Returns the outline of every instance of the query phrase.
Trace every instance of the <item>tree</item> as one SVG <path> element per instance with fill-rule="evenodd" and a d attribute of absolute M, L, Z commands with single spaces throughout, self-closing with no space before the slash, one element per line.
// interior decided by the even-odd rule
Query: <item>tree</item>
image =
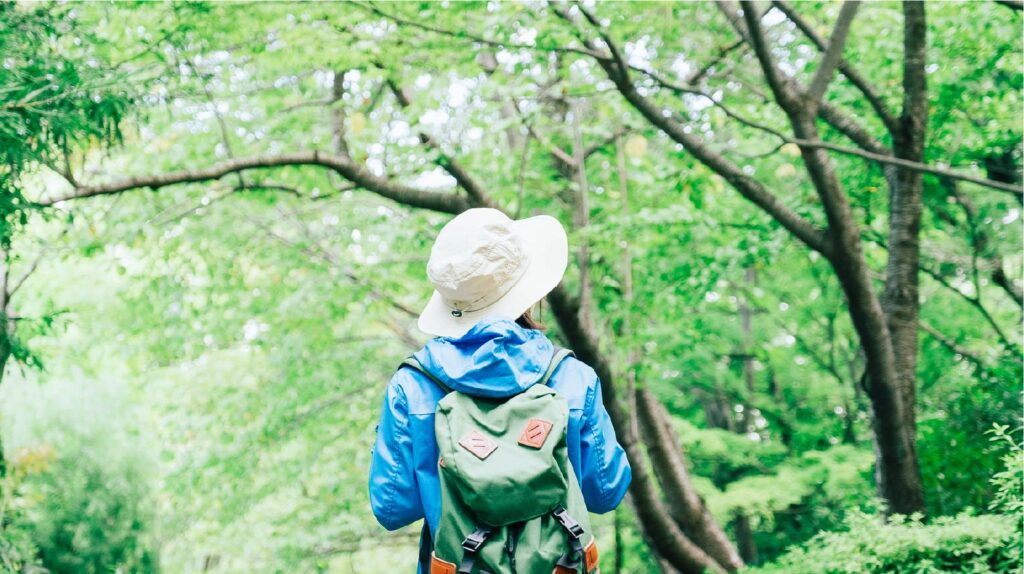
<path fill-rule="evenodd" d="M 11 301 L 45 255 L 45 250 L 22 265 L 16 265 L 19 257 L 11 251 L 12 238 L 28 219 L 28 214 L 34 207 L 23 195 L 24 177 L 40 164 L 51 164 L 70 174 L 69 156 L 76 147 L 86 145 L 89 140 L 111 143 L 120 141 L 120 121 L 125 117 L 130 100 L 126 92 L 117 86 L 115 73 L 102 71 L 90 50 L 94 46 L 87 41 L 82 48 L 69 49 L 67 37 L 88 34 L 79 29 L 68 7 L 52 9 L 44 5 L 22 6 L 4 2 L 0 7 L 0 49 L 4 54 L 4 74 L 0 75 L 0 241 L 0 383 L 10 358 L 32 364 L 32 357 L 16 336 L 18 322 L 29 318 L 16 316 Z M 0 478 L 5 473 L 4 452 L 0 442 Z M 45 324 L 52 322 L 52 315 L 36 319 Z"/>
<path fill-rule="evenodd" d="M 653 6 L 633 7 L 607 24 L 583 5 L 553 4 L 545 8 L 490 12 L 471 6 L 443 10 L 422 6 L 413 14 L 358 4 L 351 7 L 356 24 L 336 24 L 335 15 L 310 11 L 309 33 L 337 34 L 369 55 L 347 54 L 315 70 L 331 79 L 326 98 L 291 104 L 330 112 L 331 149 L 242 154 L 218 114 L 220 144 L 228 155 L 217 163 L 86 184 L 71 178 L 69 191 L 41 196 L 39 206 L 68 206 L 72 200 L 199 182 L 238 179 L 222 197 L 257 190 L 316 197 L 256 175 L 313 165 L 348 182 L 329 184 L 342 192 L 358 187 L 407 206 L 454 214 L 476 204 L 521 210 L 531 202 L 490 185 L 489 157 L 474 156 L 467 144 L 443 137 L 418 116 L 431 104 L 427 89 L 420 96 L 404 82 L 417 69 L 437 70 L 496 84 L 489 116 L 514 151 L 528 157 L 530 143 L 537 143 L 556 174 L 552 177 L 582 246 L 573 275 L 548 298 L 562 334 L 580 358 L 593 365 L 602 379 L 606 401 L 635 470 L 633 499 L 641 524 L 657 553 L 680 571 L 735 570 L 743 561 L 699 495 L 665 401 L 615 349 L 617 341 L 631 341 L 658 332 L 643 324 L 628 337 L 607 327 L 619 317 L 594 291 L 614 274 L 603 272 L 599 240 L 589 234 L 598 187 L 590 161 L 627 129 L 668 136 L 666 159 L 678 170 L 704 170 L 709 185 L 722 179 L 775 221 L 763 227 L 785 229 L 826 262 L 842 290 L 865 362 L 865 374 L 858 372 L 873 406 L 872 422 L 878 451 L 879 490 L 894 512 L 921 510 L 924 501 L 915 451 L 915 399 L 918 316 L 919 227 L 923 208 L 923 173 L 998 190 L 1003 198 L 1019 201 L 1019 184 L 926 162 L 927 89 L 924 82 L 926 31 L 923 6 L 906 4 L 903 25 L 903 110 L 895 117 L 877 90 L 842 57 L 857 5 L 845 4 L 827 43 L 788 5 L 776 3 L 773 15 L 783 14 L 824 53 L 814 74 L 782 72 L 794 59 L 781 60 L 757 5 L 744 4 L 743 14 L 728 4 L 717 14 L 708 7 L 669 6 L 670 22 L 682 14 L 710 20 L 708 34 L 723 48 L 701 52 L 690 60 L 709 59 L 681 79 L 667 79 L 648 61 L 638 65 L 619 44 L 636 33 L 634 44 L 652 36 L 629 22 L 634 9 L 648 28 L 661 16 Z M 414 128 L 416 145 L 397 143 L 398 160 L 367 156 L 357 128 L 382 100 L 390 102 L 392 117 Z M 603 133 L 587 133 L 582 117 L 622 117 L 611 98 L 585 99 L 572 93 L 608 83 L 573 67 L 593 61 L 645 128 L 609 123 Z M 785 155 L 799 153 L 814 196 L 786 197 L 780 179 L 753 175 L 761 160 L 791 167 Z M 722 138 L 751 137 L 758 144 L 765 133 L 778 144 L 767 154 L 745 161 L 718 149 Z M 883 165 L 881 178 L 890 188 L 887 218 L 875 215 L 870 198 L 849 189 L 879 179 L 872 166 Z M 428 161 L 460 191 L 440 191 L 415 183 L 412 176 Z M 365 101 L 344 97 L 347 71 L 371 78 L 378 87 Z M 510 79 L 489 60 L 511 53 L 541 70 Z M 201 78 L 200 99 L 211 99 L 216 73 L 208 82 L 199 65 L 188 64 L 189 46 L 173 46 L 184 70 Z M 718 92 L 760 107 L 757 121 L 741 116 Z M 845 107 L 872 110 L 883 135 L 859 124 Z M 510 19 L 492 36 L 474 35 L 472 23 Z M 883 287 L 875 279 L 879 246 L 889 249 Z M 680 115 L 660 99 L 682 95 L 682 104 L 698 108 Z M 437 38 L 474 49 L 457 54 L 430 41 Z M 837 69 L 853 85 L 837 92 L 832 77 Z M 206 31 L 208 42 L 228 45 L 235 40 Z M 519 28 L 539 31 L 534 40 L 518 39 Z M 419 30 L 425 38 L 411 39 L 392 30 Z M 503 95 L 504 82 L 526 97 Z M 676 143 L 688 153 L 683 158 L 671 149 Z M 850 140 L 856 148 L 834 143 L 841 137 Z M 955 347 L 958 342 L 935 331 Z"/>

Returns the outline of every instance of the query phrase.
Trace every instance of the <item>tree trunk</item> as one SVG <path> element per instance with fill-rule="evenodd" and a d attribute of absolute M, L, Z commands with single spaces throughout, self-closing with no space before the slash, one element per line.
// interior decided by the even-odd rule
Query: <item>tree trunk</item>
<path fill-rule="evenodd" d="M 15 321 L 9 319 L 11 311 L 10 306 L 11 292 L 9 288 L 10 257 L 8 252 L 4 250 L 2 268 L 0 275 L 0 328 L 3 328 L 0 332 L 0 384 L 2 384 L 6 370 L 6 366 L 13 354 L 13 342 L 16 325 Z M 2 432 L 0 432 L 0 480 L 7 475 L 7 461 L 5 454 Z M 0 521 L 5 517 L 0 516 Z"/>
<path fill-rule="evenodd" d="M 734 518 L 735 537 L 736 537 L 739 550 L 744 561 L 749 564 L 755 564 L 758 560 L 758 550 L 753 535 L 753 530 L 750 524 L 750 520 L 745 514 L 739 513 Z"/>
<path fill-rule="evenodd" d="M 597 346 L 597 338 L 579 320 L 578 310 L 563 285 L 559 285 L 547 297 L 555 317 L 568 343 L 578 358 L 592 367 L 600 378 L 604 400 L 619 440 L 625 451 L 632 467 L 633 478 L 630 491 L 638 519 L 654 550 L 681 572 L 697 574 L 703 572 L 723 572 L 724 568 L 686 536 L 669 514 L 647 466 L 647 460 L 637 437 L 632 432 L 631 418 L 619 400 L 610 365 Z"/>
<path fill-rule="evenodd" d="M 924 511 L 924 500 L 916 449 L 916 427 L 915 406 L 919 311 L 918 277 L 920 250 L 919 237 L 922 207 L 922 173 L 901 168 L 896 173 L 896 185 L 890 188 L 889 253 L 883 299 L 894 357 L 895 385 L 902 408 L 898 437 L 884 437 L 899 442 L 902 458 L 881 473 L 880 489 L 882 495 L 888 502 L 890 512 L 905 514 Z M 894 149 L 896 157 L 921 162 L 923 157 L 928 110 L 925 71 L 926 46 L 925 7 L 923 3 L 903 2 L 904 20 L 904 69 L 903 80 L 904 102 L 898 130 L 894 135 Z"/>
<path fill-rule="evenodd" d="M 694 488 L 682 451 L 677 432 L 665 407 L 645 387 L 637 390 L 637 416 L 652 465 L 656 468 L 670 515 L 689 537 L 728 571 L 737 570 L 743 566 L 743 561 Z"/>
<path fill-rule="evenodd" d="M 894 279 L 894 290 L 904 300 L 910 291 L 915 301 L 910 312 L 903 308 L 896 327 L 915 330 L 913 336 L 902 330 L 895 336 L 890 330 L 890 318 L 874 288 L 861 242 L 859 226 L 832 163 L 823 149 L 815 146 L 801 146 L 801 154 L 805 167 L 824 208 L 832 250 L 826 257 L 835 271 L 848 302 L 848 309 L 867 358 L 868 393 L 872 403 L 877 485 L 890 511 L 902 513 L 923 511 L 923 493 L 916 451 L 913 400 L 913 373 L 909 378 L 911 390 L 907 389 L 906 366 L 915 362 L 906 356 L 908 344 L 913 343 L 913 354 L 916 358 L 916 254 L 913 286 L 906 285 L 904 264 L 896 263 L 904 275 Z M 743 15 L 748 35 L 764 74 L 777 102 L 789 118 L 794 135 L 801 140 L 820 142 L 816 121 L 821 91 L 814 95 L 802 90 L 778 69 L 760 24 L 760 14 L 751 2 L 743 2 Z M 904 77 L 905 107 L 901 123 L 901 140 L 911 132 L 919 153 L 923 149 L 923 125 L 927 115 L 926 93 L 924 89 L 924 5 L 905 1 L 905 70 Z M 917 218 L 911 217 L 916 208 L 890 203 L 891 219 L 901 220 L 901 241 L 912 243 L 915 255 L 920 215 L 920 174 L 917 174 Z M 904 180 L 910 181 L 909 175 L 897 173 L 896 188 L 900 189 Z M 826 60 L 834 48 L 842 49 L 841 45 L 831 46 L 822 58 Z"/>

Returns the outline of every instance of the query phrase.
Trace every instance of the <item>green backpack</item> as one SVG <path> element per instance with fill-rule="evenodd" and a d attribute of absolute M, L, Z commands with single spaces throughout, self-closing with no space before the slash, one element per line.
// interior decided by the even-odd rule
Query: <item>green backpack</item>
<path fill-rule="evenodd" d="M 412 357 L 402 363 L 433 379 L 447 394 L 436 406 L 435 432 L 440 455 L 441 516 L 430 562 L 430 574 L 597 574 L 598 566 L 597 550 L 583 497 L 568 456 L 566 435 L 569 413 L 566 400 L 546 385 L 555 369 L 572 352 L 558 348 L 541 380 L 516 396 L 500 399 L 475 397 L 449 389 Z"/>

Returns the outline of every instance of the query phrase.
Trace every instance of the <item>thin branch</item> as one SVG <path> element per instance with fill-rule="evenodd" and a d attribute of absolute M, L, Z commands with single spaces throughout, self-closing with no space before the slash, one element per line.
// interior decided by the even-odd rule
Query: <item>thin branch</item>
<path fill-rule="evenodd" d="M 688 133 L 678 121 L 664 115 L 663 110 L 647 97 L 640 94 L 629 76 L 627 68 L 617 65 L 613 59 L 603 59 L 598 62 L 624 98 L 650 122 L 683 147 L 698 160 L 727 181 L 742 195 L 760 208 L 812 249 L 828 257 L 832 255 L 831 241 L 826 232 L 785 205 L 758 180 L 744 173 L 742 169 L 708 146 L 696 136 Z M 551 5 L 555 14 L 578 29 L 575 21 L 564 9 Z M 605 35 L 605 43 L 613 54 L 618 52 L 616 45 Z M 589 48 L 596 49 L 596 44 L 585 38 Z"/>
<path fill-rule="evenodd" d="M 891 165 L 943 177 L 972 183 L 1014 195 L 1019 197 L 1024 196 L 1024 186 L 1001 182 L 958 172 L 943 168 L 903 159 L 884 153 L 847 147 L 823 141 L 814 141 L 791 137 L 764 124 L 750 120 L 736 113 L 720 101 L 701 89 L 676 83 L 666 79 L 655 72 L 648 70 L 642 71 L 659 85 L 677 93 L 682 93 L 704 97 L 714 106 L 731 118 L 747 126 L 770 134 L 782 140 L 783 144 L 788 143 L 807 148 L 820 148 L 839 153 L 863 158 L 885 165 Z M 879 144 L 868 141 L 865 145 L 877 149 L 886 149 Z M 823 109 L 828 106 L 823 101 Z"/>
<path fill-rule="evenodd" d="M 588 159 L 592 155 L 598 151 L 614 143 L 622 136 L 630 132 L 630 128 L 626 126 L 620 126 L 620 127 L 600 141 L 595 143 L 593 143 L 585 148 L 583 154 L 584 159 Z"/>
<path fill-rule="evenodd" d="M 185 218 L 238 193 L 246 191 L 270 191 L 281 192 L 298 197 L 302 197 L 297 188 L 281 184 L 257 182 L 255 183 L 243 183 L 237 184 L 227 191 L 213 197 L 206 195 L 197 204 L 169 217 L 162 217 L 168 210 L 163 211 L 149 220 L 158 226 L 166 226 Z"/>
<path fill-rule="evenodd" d="M 852 22 L 860 5 L 860 1 L 852 0 L 847 0 L 842 7 L 830 38 L 828 46 L 806 92 L 805 96 L 812 110 L 816 108 L 832 79 L 836 68 L 842 62 L 842 55 Z"/>
<path fill-rule="evenodd" d="M 896 118 L 889 109 L 871 84 L 847 61 L 841 59 L 838 65 L 839 71 L 860 91 L 886 127 L 891 133 L 897 130 L 898 123 Z M 773 0 L 772 5 L 778 9 L 822 51 L 826 50 L 827 45 L 824 39 L 819 36 L 811 24 L 793 10 L 789 4 L 782 0 Z"/>
<path fill-rule="evenodd" d="M 448 213 L 458 213 L 468 208 L 469 204 L 465 198 L 456 194 L 430 191 L 405 185 L 374 174 L 349 158 L 315 151 L 310 151 L 248 157 L 226 161 L 203 169 L 175 171 L 161 174 L 131 177 L 102 184 L 79 186 L 67 194 L 43 198 L 35 203 L 39 206 L 52 206 L 60 202 L 102 195 L 110 195 L 147 187 L 153 190 L 172 185 L 217 180 L 229 174 L 248 170 L 304 166 L 319 166 L 332 170 L 351 182 L 387 198 L 410 206 Z"/>
<path fill-rule="evenodd" d="M 954 353 L 960 355 L 980 369 L 987 369 L 983 361 L 976 354 L 965 348 L 939 331 L 939 330 L 922 319 L 919 323 L 920 328 L 942 345 Z"/>
<path fill-rule="evenodd" d="M 491 39 L 462 30 L 451 30 L 426 24 L 422 22 L 405 18 L 382 10 L 372 3 L 350 2 L 354 6 L 391 21 L 397 25 L 411 27 L 441 35 L 474 42 L 488 46 L 507 49 L 512 48 L 560 53 L 573 53 L 598 58 L 603 57 L 602 54 L 579 48 L 558 46 L 556 47 L 525 44 Z"/>
<path fill-rule="evenodd" d="M 971 262 L 977 288 L 980 292 L 980 282 L 978 278 L 978 259 L 984 259 L 992 273 L 992 281 L 1004 290 L 1018 306 L 1024 306 L 1024 296 L 1019 285 L 1007 276 L 1003 268 L 1003 261 L 1001 256 L 997 254 L 990 256 L 984 254 L 990 242 L 989 236 L 979 223 L 979 218 L 977 209 L 970 198 L 961 193 L 956 182 L 946 179 L 942 179 L 943 185 L 950 195 L 961 208 L 964 214 L 970 236 L 970 243 L 972 250 Z M 948 218 L 953 225 L 958 224 L 955 218 Z"/>
<path fill-rule="evenodd" d="M 781 73 L 768 45 L 767 39 L 761 26 L 760 21 L 762 16 L 752 1 L 748 0 L 740 0 L 748 37 L 756 55 L 766 80 L 780 106 L 792 116 L 800 115 L 802 103 L 793 85 Z M 721 1 L 719 5 L 724 11 L 735 11 L 735 7 L 729 2 Z"/>
<path fill-rule="evenodd" d="M 820 148 L 848 155 L 856 156 L 882 164 L 896 166 L 923 173 L 969 182 L 1013 195 L 1019 198 L 1024 196 L 1024 186 L 1005 183 L 961 173 L 917 162 L 886 155 L 846 147 L 822 141 L 812 141 L 793 138 L 787 143 L 793 143 L 801 147 Z"/>
<path fill-rule="evenodd" d="M 255 225 L 264 231 L 268 236 L 284 245 L 297 250 L 313 259 L 318 260 L 337 270 L 354 284 L 363 286 L 368 288 L 369 295 L 373 298 L 384 302 L 407 317 L 412 318 L 416 317 L 420 314 L 386 293 L 374 288 L 356 274 L 351 267 L 346 265 L 333 253 L 324 248 L 315 238 L 306 236 L 312 247 L 303 246 L 278 233 L 265 224 L 255 221 Z"/>
<path fill-rule="evenodd" d="M 1021 353 L 1020 347 L 1009 340 L 1002 328 L 997 323 L 992 315 L 977 294 L 973 296 L 965 293 L 950 283 L 945 276 L 933 269 L 922 264 L 919 269 L 948 290 L 956 294 L 978 311 L 993 330 L 1000 341 L 1006 349 L 1014 354 L 1019 360 Z"/>
<path fill-rule="evenodd" d="M 6 298 L 9 301 L 18 291 L 37 269 L 46 256 L 51 250 L 45 247 L 34 259 L 25 272 L 17 279 L 13 281 L 7 293 Z M 67 235 L 71 228 L 71 224 L 67 224 L 55 240 L 55 241 L 60 239 Z"/>
<path fill-rule="evenodd" d="M 497 206 L 490 198 L 486 190 L 464 167 L 458 160 L 445 153 L 439 142 L 432 136 L 424 131 L 420 131 L 418 135 L 423 144 L 439 152 L 436 163 L 456 180 L 458 184 L 470 197 L 474 205 L 496 208 Z M 388 84 L 402 108 L 407 109 L 411 103 L 406 93 L 393 77 L 389 75 L 387 80 Z"/>
<path fill-rule="evenodd" d="M 575 159 L 568 153 L 556 145 L 543 135 L 537 131 L 533 124 L 523 113 L 520 109 L 517 102 L 513 99 L 513 106 L 520 118 L 521 122 L 528 131 L 528 133 L 542 145 L 557 161 L 572 167 L 575 163 Z"/>
<path fill-rule="evenodd" d="M 708 63 L 686 79 L 686 83 L 692 85 L 697 83 L 710 73 L 711 70 L 723 60 L 732 52 L 746 43 L 743 40 L 739 39 L 726 46 L 720 48 L 717 55 Z"/>

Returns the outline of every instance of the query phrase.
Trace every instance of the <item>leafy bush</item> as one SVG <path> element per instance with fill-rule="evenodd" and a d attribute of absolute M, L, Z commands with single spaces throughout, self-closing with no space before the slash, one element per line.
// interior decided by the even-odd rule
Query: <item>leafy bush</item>
<path fill-rule="evenodd" d="M 5 527 L 0 532 L 0 574 L 18 574 L 28 571 L 31 566 L 36 563 L 36 550 L 28 533 L 16 528 Z"/>
<path fill-rule="evenodd" d="M 157 570 L 157 556 L 152 543 L 153 508 L 151 471 L 154 466 L 137 432 L 133 412 L 120 407 L 124 404 L 115 383 L 55 379 L 42 386 L 15 379 L 5 381 L 4 441 L 8 471 L 3 483 L 5 490 L 0 503 L 6 509 L 3 536 L 7 536 L 19 562 L 26 563 L 33 554 L 41 567 L 51 574 L 146 574 Z M 15 566 L 14 572 L 29 571 Z"/>
<path fill-rule="evenodd" d="M 156 571 L 156 557 L 148 545 L 149 516 L 146 485 L 134 469 L 108 468 L 84 455 L 59 457 L 44 473 L 27 478 L 21 490 L 21 497 L 26 500 L 26 511 L 18 526 L 31 536 L 43 565 L 53 574 L 96 574 L 112 572 L 146 573 Z"/>
<path fill-rule="evenodd" d="M 1008 427 L 1003 425 L 996 425 L 990 432 L 990 440 L 995 443 L 1001 443 L 1009 447 L 1001 458 L 1004 469 L 993 476 L 991 482 L 995 490 L 995 495 L 989 509 L 1024 518 L 1024 494 L 1021 489 L 1024 484 L 1024 445 L 1008 432 Z M 1017 528 L 1021 527 L 1022 522 L 1018 521 Z M 1015 434 L 1020 435 L 1020 429 Z"/>
<path fill-rule="evenodd" d="M 1007 432 L 1008 427 L 998 425 L 990 432 L 992 442 L 1008 447 L 1002 458 L 1004 469 L 993 476 L 991 481 L 996 493 L 989 510 L 999 513 L 975 516 L 965 513 L 955 517 L 942 517 L 926 525 L 917 517 L 894 516 L 888 523 L 882 523 L 878 516 L 857 512 L 847 518 L 844 531 L 820 533 L 802 547 L 790 551 L 774 563 L 748 572 L 762 574 L 776 573 L 797 574 L 867 574 L 892 572 L 922 574 L 945 573 L 1020 573 L 1022 565 L 1022 558 L 1024 505 L 1022 501 L 1021 485 L 1024 480 L 1024 451 L 1020 442 Z"/>
<path fill-rule="evenodd" d="M 749 571 L 761 574 L 777 573 L 796 574 L 860 574 L 897 572 L 909 574 L 954 573 L 1002 573 L 1019 572 L 1020 558 L 1019 537 L 1014 528 L 1015 517 L 1001 515 L 943 517 L 928 525 L 916 520 L 897 518 L 883 525 L 879 517 L 857 512 L 847 519 L 848 531 L 821 533 L 804 547 L 791 551 L 773 564 Z"/>

